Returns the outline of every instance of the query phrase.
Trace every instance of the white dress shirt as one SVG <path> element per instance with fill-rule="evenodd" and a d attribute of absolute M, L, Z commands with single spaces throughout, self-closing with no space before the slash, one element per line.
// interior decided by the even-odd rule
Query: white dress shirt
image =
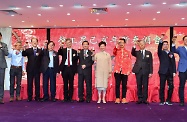
<path fill-rule="evenodd" d="M 70 50 L 70 65 L 72 65 L 72 49 L 71 48 L 67 48 L 67 58 L 65 62 L 65 65 L 68 65 L 68 50 Z"/>
<path fill-rule="evenodd" d="M 54 59 L 53 54 L 54 52 L 53 51 L 49 51 L 49 55 L 50 61 L 48 67 L 53 68 L 54 67 L 53 64 L 54 66 L 53 60 L 54 62 L 53 57 Z"/>

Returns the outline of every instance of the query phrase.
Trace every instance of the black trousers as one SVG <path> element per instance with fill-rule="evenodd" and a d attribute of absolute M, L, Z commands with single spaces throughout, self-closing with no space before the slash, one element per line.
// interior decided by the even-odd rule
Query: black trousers
<path fill-rule="evenodd" d="M 163 91 L 165 91 L 165 87 L 166 81 L 167 79 L 168 91 L 168 95 L 166 101 L 167 101 L 171 102 L 171 98 L 173 93 L 174 86 L 173 81 L 173 74 L 170 74 L 169 72 L 166 74 L 159 74 L 160 80 L 160 94 L 159 92 L 160 96 L 160 102 L 164 102 L 165 101 L 165 97 L 163 96 L 165 96 L 165 92 Z"/>
<path fill-rule="evenodd" d="M 36 72 L 30 72 L 28 73 L 27 71 L 27 87 L 28 99 L 32 99 L 33 93 L 33 83 L 34 81 L 35 89 L 35 99 L 40 99 L 40 73 Z"/>
<path fill-rule="evenodd" d="M 181 103 L 184 103 L 184 91 L 185 85 L 187 78 L 187 70 L 184 72 L 179 72 L 179 78 L 180 82 L 179 87 L 179 98 Z"/>
<path fill-rule="evenodd" d="M 10 97 L 14 97 L 14 87 L 16 81 L 16 97 L 19 97 L 20 95 L 21 84 L 22 74 L 22 68 L 20 67 L 18 68 L 11 68 L 10 71 Z"/>
<path fill-rule="evenodd" d="M 74 74 L 73 70 L 74 72 L 73 67 L 69 66 L 71 67 L 65 66 L 64 67 L 62 74 L 63 79 L 64 83 L 64 99 L 67 100 L 72 100 L 74 87 L 74 78 L 75 72 Z"/>
<path fill-rule="evenodd" d="M 90 73 L 85 73 L 83 72 L 82 74 L 78 74 L 78 95 L 79 99 L 83 99 L 84 95 L 84 80 L 86 84 L 86 100 L 91 100 L 92 98 L 92 72 Z"/>
<path fill-rule="evenodd" d="M 122 81 L 122 98 L 126 98 L 127 84 L 128 76 L 123 74 L 118 73 L 114 73 L 115 80 L 116 84 L 116 98 L 120 98 L 120 85 Z"/>
<path fill-rule="evenodd" d="M 55 73 L 54 68 L 48 68 L 44 74 L 43 72 L 43 87 L 44 97 L 42 98 L 47 99 L 49 99 L 49 92 L 48 87 L 49 89 L 49 79 L 50 81 L 50 87 L 51 99 L 54 99 L 56 95 L 56 71 Z"/>
<path fill-rule="evenodd" d="M 143 74 L 142 70 L 140 70 L 139 73 L 134 74 L 136 75 L 137 89 L 139 90 L 137 92 L 138 96 L 138 100 L 141 101 L 147 101 L 148 95 L 148 78 L 149 74 Z"/>

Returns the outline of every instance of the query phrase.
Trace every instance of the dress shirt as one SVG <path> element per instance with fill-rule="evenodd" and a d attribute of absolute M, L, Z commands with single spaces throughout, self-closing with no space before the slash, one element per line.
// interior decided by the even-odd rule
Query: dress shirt
<path fill-rule="evenodd" d="M 24 57 L 22 55 L 22 51 L 13 50 L 9 53 L 8 58 L 11 58 L 11 65 L 16 66 L 22 66 L 22 70 L 24 71 L 25 70 L 25 66 Z M 16 52 L 19 52 L 17 55 Z"/>
<path fill-rule="evenodd" d="M 53 51 L 49 51 L 49 55 L 50 61 L 48 67 L 53 68 L 54 66 L 53 60 L 54 62 L 53 57 L 54 59 L 53 54 L 54 52 Z"/>

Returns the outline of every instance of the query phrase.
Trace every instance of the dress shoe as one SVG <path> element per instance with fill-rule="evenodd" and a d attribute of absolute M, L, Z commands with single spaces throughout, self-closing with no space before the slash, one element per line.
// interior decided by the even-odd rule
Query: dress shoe
<path fill-rule="evenodd" d="M 66 99 L 62 100 L 62 102 L 69 102 L 67 101 L 69 100 Z"/>
<path fill-rule="evenodd" d="M 79 99 L 78 103 L 79 102 L 84 102 L 84 99 Z"/>
<path fill-rule="evenodd" d="M 71 99 L 69 99 L 69 102 L 73 103 L 74 101 Z"/>
<path fill-rule="evenodd" d="M 141 101 L 137 101 L 136 104 L 141 104 L 143 102 Z"/>
<path fill-rule="evenodd" d="M 1 98 L 0 100 L 0 104 L 4 104 L 4 102 Z"/>
<path fill-rule="evenodd" d="M 35 98 L 35 101 L 39 102 L 40 100 L 40 98 Z"/>
<path fill-rule="evenodd" d="M 48 101 L 50 99 L 46 98 L 44 98 L 39 101 L 43 102 Z"/>
<path fill-rule="evenodd" d="M 17 96 L 16 99 L 16 101 L 21 101 L 21 97 L 19 96 Z"/>
<path fill-rule="evenodd" d="M 97 103 L 100 104 L 101 103 L 101 99 L 98 99 Z"/>
<path fill-rule="evenodd" d="M 104 99 L 102 100 L 104 104 L 106 104 L 106 100 Z"/>
<path fill-rule="evenodd" d="M 52 102 L 56 102 L 57 101 L 55 97 L 54 99 L 53 97 Z"/>
<path fill-rule="evenodd" d="M 10 102 L 13 102 L 14 101 L 14 97 L 10 97 Z"/>
<path fill-rule="evenodd" d="M 165 103 L 165 104 L 170 106 L 173 105 L 172 102 L 168 101 L 166 102 Z"/>
<path fill-rule="evenodd" d="M 31 102 L 32 100 L 33 99 L 28 99 L 27 102 Z"/>
<path fill-rule="evenodd" d="M 148 105 L 149 103 L 150 102 L 144 101 L 143 102 L 143 103 Z"/>
<path fill-rule="evenodd" d="M 120 102 L 120 100 L 121 99 L 117 98 L 116 97 L 115 104 L 119 104 Z"/>
<path fill-rule="evenodd" d="M 160 105 L 165 105 L 165 102 L 160 102 L 159 106 Z"/>
<path fill-rule="evenodd" d="M 184 106 L 184 103 L 182 102 L 178 105 L 180 106 Z"/>
<path fill-rule="evenodd" d="M 86 103 L 90 103 L 90 100 L 86 100 Z"/>
<path fill-rule="evenodd" d="M 127 100 L 125 99 L 127 98 L 123 98 L 122 101 L 123 104 L 128 104 Z"/>

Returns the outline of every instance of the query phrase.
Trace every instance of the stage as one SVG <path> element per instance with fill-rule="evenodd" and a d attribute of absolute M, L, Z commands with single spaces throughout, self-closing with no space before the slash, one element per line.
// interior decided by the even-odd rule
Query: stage
<path fill-rule="evenodd" d="M 0 110 L 1 122 L 9 122 L 7 121 L 16 122 L 34 122 L 32 121 L 38 122 L 42 122 L 67 121 L 71 121 L 100 122 L 159 122 L 157 121 L 164 122 L 185 122 L 186 120 L 187 107 L 180 107 L 177 102 L 172 105 L 174 106 L 166 106 L 168 105 L 161 106 L 157 103 L 150 103 L 149 105 L 141 104 L 139 105 L 134 102 L 127 104 L 114 104 L 114 102 L 109 102 L 106 104 L 97 104 L 94 100 L 90 103 L 79 103 L 75 101 L 74 103 L 62 103 L 61 101 L 53 102 L 50 101 L 46 102 L 35 102 L 37 101 L 28 102 L 25 100 L 19 101 L 9 102 L 9 91 L 5 91 L 5 104 L 0 104 Z"/>

